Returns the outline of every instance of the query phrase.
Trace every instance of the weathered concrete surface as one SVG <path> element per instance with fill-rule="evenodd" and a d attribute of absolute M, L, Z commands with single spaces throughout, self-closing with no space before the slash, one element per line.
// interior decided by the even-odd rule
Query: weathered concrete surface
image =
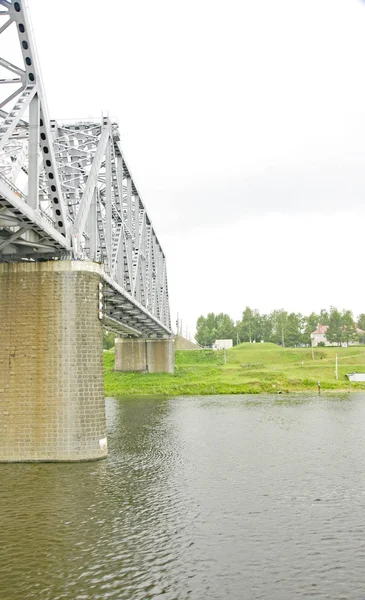
<path fill-rule="evenodd" d="M 192 342 L 186 338 L 180 335 L 176 335 L 175 338 L 175 350 L 197 350 L 201 347 L 197 344 Z"/>
<path fill-rule="evenodd" d="M 98 302 L 100 273 L 98 265 L 86 262 L 54 261 L 41 263 L 0 264 L 0 461 L 76 461 L 102 458 L 107 455 L 102 356 L 102 330 L 98 315 Z"/>
<path fill-rule="evenodd" d="M 146 342 L 146 339 L 117 338 L 115 341 L 115 370 L 123 372 L 142 372 L 147 371 Z"/>
<path fill-rule="evenodd" d="M 174 373 L 174 339 L 160 339 L 158 340 L 147 340 L 146 343 L 147 359 L 148 371 L 151 373 Z"/>
<path fill-rule="evenodd" d="M 117 338 L 115 342 L 115 371 L 130 372 L 147 371 L 152 373 L 159 372 L 174 373 L 174 339 L 145 339 Z"/>

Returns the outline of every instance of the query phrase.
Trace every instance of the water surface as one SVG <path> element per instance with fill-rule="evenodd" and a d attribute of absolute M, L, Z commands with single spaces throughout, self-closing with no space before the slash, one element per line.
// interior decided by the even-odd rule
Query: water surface
<path fill-rule="evenodd" d="M 159 599 L 170 600 L 284 600 L 305 598 L 365 600 L 365 393 L 335 397 L 285 396 L 234 396 L 124 400 L 107 399 L 110 457 L 105 461 L 77 464 L 36 464 L 0 465 L 0 600 L 99 600 L 103 599 L 134 600 Z"/>

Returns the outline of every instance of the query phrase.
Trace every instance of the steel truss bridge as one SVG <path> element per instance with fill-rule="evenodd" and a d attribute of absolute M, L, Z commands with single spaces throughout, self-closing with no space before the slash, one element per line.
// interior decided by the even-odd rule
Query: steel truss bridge
<path fill-rule="evenodd" d="M 0 43 L 1 47 L 0 68 L 0 262 L 59 260 L 66 259 L 96 261 L 102 265 L 103 294 L 102 320 L 105 327 L 122 335 L 150 337 L 171 337 L 171 328 L 165 256 L 122 151 L 117 123 L 103 117 L 100 121 L 58 122 L 49 117 L 26 1 L 0 0 Z M 11 56 L 1 54 L 8 54 L 3 48 L 11 50 Z"/>

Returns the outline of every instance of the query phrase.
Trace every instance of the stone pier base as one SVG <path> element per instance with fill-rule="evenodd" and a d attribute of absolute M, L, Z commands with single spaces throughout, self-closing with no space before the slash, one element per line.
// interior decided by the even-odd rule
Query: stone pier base
<path fill-rule="evenodd" d="M 142 371 L 153 373 L 174 373 L 174 339 L 137 339 L 117 338 L 115 341 L 115 371 L 131 372 Z"/>
<path fill-rule="evenodd" d="M 147 371 L 146 340 L 137 338 L 128 339 L 124 338 L 116 338 L 115 343 L 115 371 L 134 372 L 143 372 Z"/>
<path fill-rule="evenodd" d="M 151 339 L 146 342 L 147 365 L 149 373 L 174 373 L 174 339 L 163 339 L 159 340 L 155 339 Z"/>
<path fill-rule="evenodd" d="M 107 455 L 102 355 L 102 329 L 98 314 L 100 272 L 98 265 L 90 262 L 66 261 L 51 261 L 39 263 L 26 262 L 0 265 L 0 462 L 43 461 L 75 461 L 99 459 Z"/>

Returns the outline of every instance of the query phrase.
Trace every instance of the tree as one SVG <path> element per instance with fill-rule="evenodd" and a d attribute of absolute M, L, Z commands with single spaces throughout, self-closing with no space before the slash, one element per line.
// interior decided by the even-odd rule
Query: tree
<path fill-rule="evenodd" d="M 273 322 L 271 316 L 271 315 L 264 314 L 260 316 L 258 320 L 260 322 L 258 323 L 259 327 L 260 337 L 259 336 L 260 341 L 265 341 L 267 342 L 272 340 L 273 328 Z"/>
<path fill-rule="evenodd" d="M 341 314 L 337 308 L 331 306 L 330 310 L 328 328 L 326 334 L 327 340 L 332 343 L 335 343 L 340 346 L 343 340 L 342 319 Z"/>
<path fill-rule="evenodd" d="M 285 346 L 285 331 L 287 323 L 288 313 L 282 309 L 274 310 L 270 315 L 272 323 L 272 332 L 271 341 L 279 345 Z"/>
<path fill-rule="evenodd" d="M 215 317 L 214 313 L 208 313 L 207 317 L 200 316 L 197 321 L 197 332 L 195 338 L 199 345 L 204 346 L 211 346 L 214 342 L 216 338 L 215 323 Z"/>
<path fill-rule="evenodd" d="M 289 313 L 282 309 L 275 310 L 268 314 L 262 314 L 257 310 L 246 306 L 242 314 L 242 319 L 235 324 L 227 313 L 209 313 L 205 316 L 201 315 L 197 321 L 196 341 L 203 346 L 211 346 L 218 339 L 232 339 L 235 346 L 238 336 L 241 342 L 257 342 L 261 341 L 270 342 L 284 346 L 297 346 L 301 344 L 311 344 L 310 334 L 320 325 L 329 325 L 326 334 L 328 342 L 340 345 L 358 340 L 365 344 L 365 334 L 359 338 L 351 310 L 345 310 L 341 312 L 336 308 L 331 306 L 329 311 L 322 309 L 318 314 L 314 312 L 304 317 L 299 313 Z M 358 317 L 357 326 L 365 331 L 365 313 L 361 313 Z"/>
<path fill-rule="evenodd" d="M 228 314 L 221 313 L 216 316 L 216 339 L 232 339 L 235 343 L 236 333 L 234 321 L 230 318 Z"/>
<path fill-rule="evenodd" d="M 365 331 L 365 313 L 361 313 L 358 317 L 357 321 L 357 325 L 359 329 L 361 329 Z"/>
<path fill-rule="evenodd" d="M 116 335 L 113 333 L 107 331 L 103 331 L 103 349 L 109 349 L 115 346 L 115 339 Z"/>
<path fill-rule="evenodd" d="M 302 340 L 303 316 L 298 313 L 290 313 L 287 317 L 285 327 L 285 345 L 288 346 L 295 347 L 301 344 Z"/>
<path fill-rule="evenodd" d="M 208 313 L 207 317 L 200 316 L 197 321 L 197 332 L 195 338 L 198 343 L 202 346 L 210 346 L 218 339 L 232 339 L 235 343 L 235 326 L 233 321 L 228 314 L 222 313 L 216 315 L 213 313 Z"/>
<path fill-rule="evenodd" d="M 323 309 L 320 310 L 318 324 L 321 325 L 329 325 L 330 317 L 330 315 L 327 310 Z"/>
<path fill-rule="evenodd" d="M 255 309 L 253 311 L 250 307 L 246 307 L 242 315 L 242 320 L 237 323 L 237 332 L 239 336 L 241 342 L 261 341 L 260 323 L 261 319 L 259 311 Z"/>
<path fill-rule="evenodd" d="M 272 330 L 273 326 L 271 316 L 269 315 L 261 315 L 260 320 L 260 324 L 261 340 L 265 342 L 270 342 L 272 337 Z"/>
<path fill-rule="evenodd" d="M 316 330 L 318 325 L 323 323 L 320 323 L 320 316 L 313 312 L 308 316 L 303 318 L 303 323 L 304 329 L 302 339 L 304 344 L 311 344 L 311 333 Z"/>
<path fill-rule="evenodd" d="M 352 341 L 358 340 L 358 336 L 352 313 L 350 310 L 343 310 L 341 314 L 342 324 L 342 335 L 343 341 L 348 344 Z"/>

